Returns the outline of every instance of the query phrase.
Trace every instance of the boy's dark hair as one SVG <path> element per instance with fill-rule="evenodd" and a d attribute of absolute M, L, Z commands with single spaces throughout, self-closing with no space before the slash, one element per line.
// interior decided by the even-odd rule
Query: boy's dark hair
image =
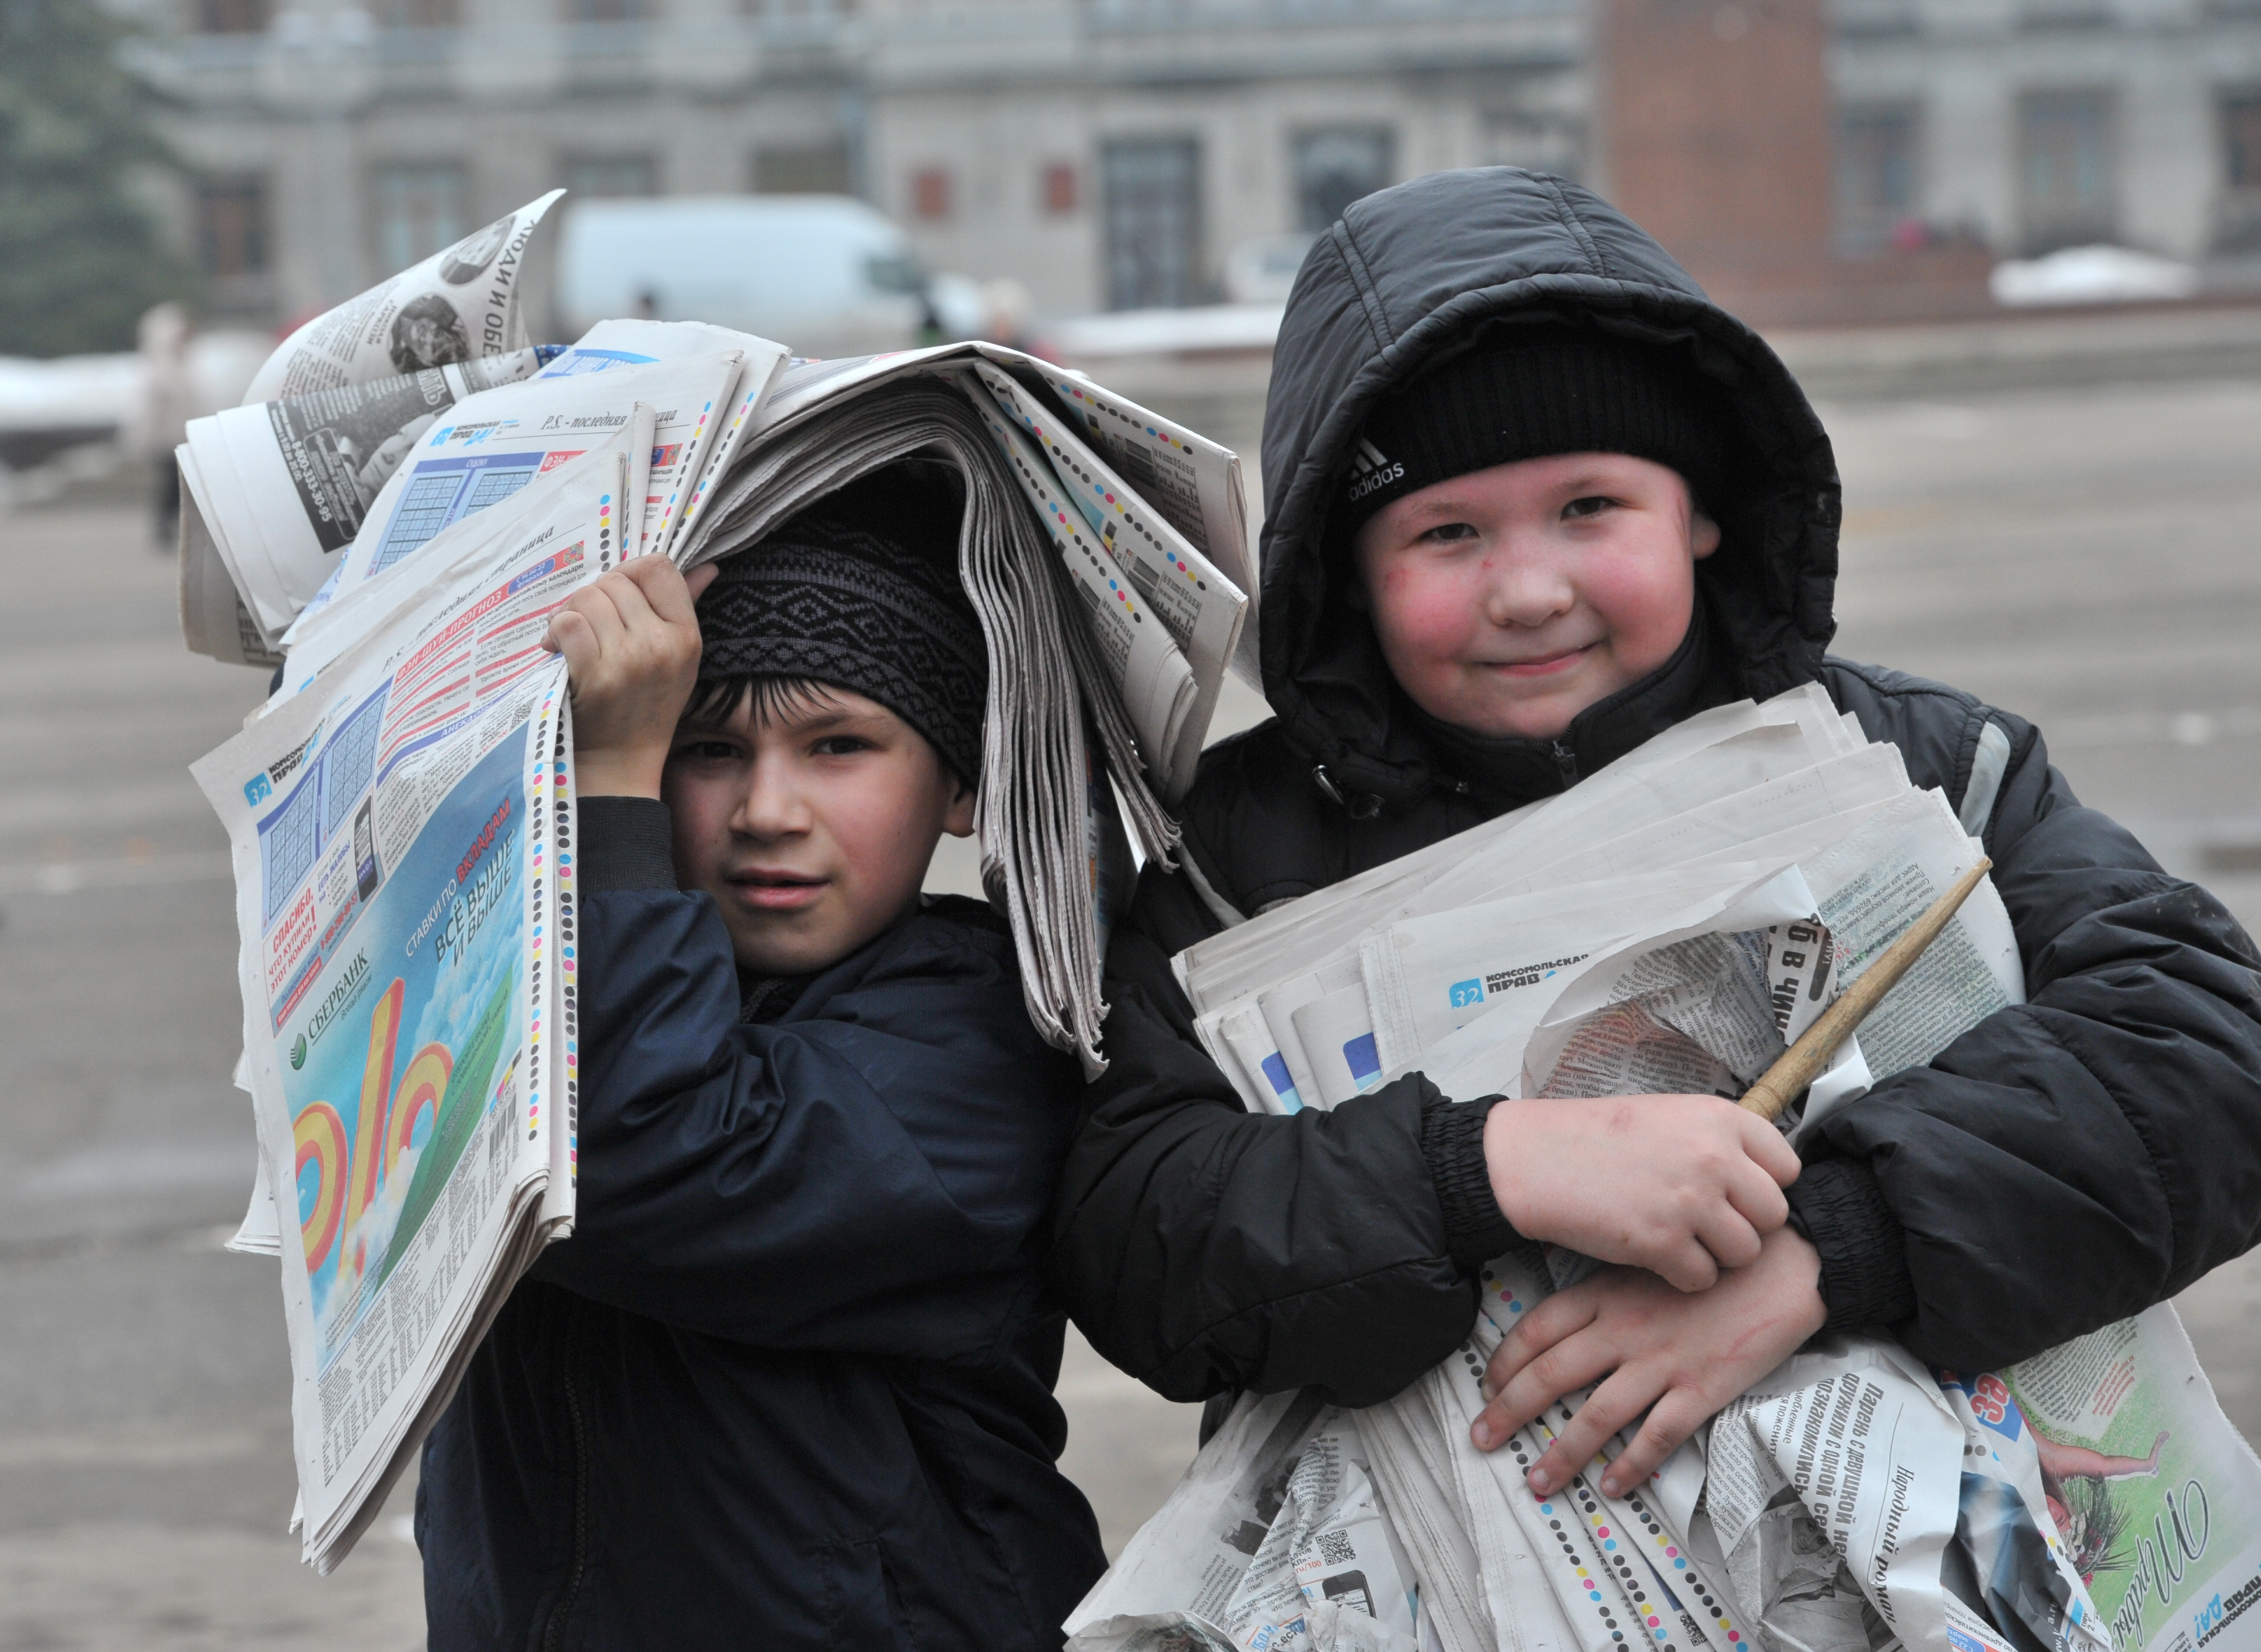
<path fill-rule="evenodd" d="M 750 692 L 757 716 L 821 703 L 836 689 L 858 693 L 889 708 L 925 737 L 958 779 L 974 785 L 980 772 L 988 663 L 981 628 L 958 576 L 956 560 L 964 495 L 955 475 L 934 464 L 910 463 L 878 470 L 826 497 L 721 564 L 721 573 L 697 604 L 703 643 L 699 684 L 685 715 L 707 721 L 725 719 Z"/>
<path fill-rule="evenodd" d="M 763 722 L 805 714 L 826 707 L 836 699 L 836 686 L 811 677 L 759 673 L 729 677 L 700 675 L 681 715 L 684 722 L 712 727 L 726 723 L 750 696 L 754 721 Z"/>

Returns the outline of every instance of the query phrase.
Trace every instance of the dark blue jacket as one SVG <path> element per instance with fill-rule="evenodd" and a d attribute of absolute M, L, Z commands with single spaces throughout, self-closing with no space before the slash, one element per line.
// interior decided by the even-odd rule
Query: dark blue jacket
<path fill-rule="evenodd" d="M 674 888 L 662 805 L 604 798 L 583 801 L 578 1210 L 574 1238 L 551 1247 L 511 1296 L 426 1447 L 417 1514 L 433 1648 L 1057 1648 L 1061 1620 L 1105 1567 L 1089 1506 L 1055 1466 L 1066 1428 L 1052 1395 L 1065 1325 L 1038 1276 L 1046 1217 L 1074 1110 L 1073 1064 L 1040 1043 L 1023 1011 L 1009 933 L 975 902 L 942 900 L 805 984 L 782 1011 L 744 1022 L 730 941 L 711 899 Z"/>

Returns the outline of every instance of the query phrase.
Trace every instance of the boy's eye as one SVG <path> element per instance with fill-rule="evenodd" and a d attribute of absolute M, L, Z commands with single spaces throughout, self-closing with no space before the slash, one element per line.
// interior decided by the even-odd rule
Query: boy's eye
<path fill-rule="evenodd" d="M 1479 538 L 1478 531 L 1473 525 L 1466 522 L 1452 522 L 1439 525 L 1425 531 L 1420 536 L 1423 541 L 1432 542 L 1453 542 Z"/>
<path fill-rule="evenodd" d="M 859 736 L 842 734 L 825 736 L 816 742 L 813 749 L 816 756 L 843 756 L 872 749 L 872 743 Z"/>
<path fill-rule="evenodd" d="M 1615 501 L 1605 496 L 1583 496 L 1569 502 L 1564 508 L 1563 514 L 1566 519 L 1578 519 L 1597 516 L 1611 507 Z"/>
<path fill-rule="evenodd" d="M 688 741 L 678 746 L 675 752 L 678 756 L 693 761 L 713 762 L 725 762 L 734 760 L 738 755 L 737 749 L 727 741 L 707 739 Z"/>

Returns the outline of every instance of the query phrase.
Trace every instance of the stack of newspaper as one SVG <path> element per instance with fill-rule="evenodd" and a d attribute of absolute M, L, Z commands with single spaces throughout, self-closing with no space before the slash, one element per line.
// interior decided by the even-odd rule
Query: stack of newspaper
<path fill-rule="evenodd" d="M 348 1552 L 451 1395 L 480 1336 L 542 1245 L 570 1232 L 573 1216 L 575 1024 L 571 719 L 563 664 L 540 646 L 552 609 L 624 558 L 657 553 L 688 568 L 741 549 L 820 496 L 870 470 L 910 458 L 951 466 L 965 484 L 958 565 L 992 660 L 977 818 L 986 887 L 1014 930 L 1031 1022 L 1096 1072 L 1106 923 L 1130 892 L 1129 825 L 1152 856 L 1175 846 L 1166 804 L 1188 784 L 1225 669 L 1252 669 L 1245 519 L 1237 458 L 1189 430 L 1021 353 L 972 343 L 845 362 L 788 363 L 784 346 L 701 323 L 603 322 L 569 349 L 524 347 L 510 288 L 449 358 L 404 377 L 384 340 L 523 242 L 548 198 L 295 334 L 260 378 L 280 399 L 196 425 L 179 453 L 190 485 L 183 529 L 183 628 L 193 648 L 245 661 L 281 658 L 280 686 L 240 734 L 194 767 L 230 833 L 237 880 L 248 1089 L 259 1123 L 260 1181 L 234 1247 L 283 1257 L 305 1556 L 326 1571 Z M 309 455 L 368 454 L 351 471 Z"/>
<path fill-rule="evenodd" d="M 228 661 L 275 665 L 283 632 L 327 577 L 336 553 L 355 538 L 377 498 L 417 437 L 458 400 L 532 373 L 544 353 L 529 347 L 521 299 L 536 230 L 562 191 L 552 191 L 296 331 L 255 377 L 242 406 L 191 422 L 178 456 L 183 485 L 181 611 L 190 648 Z"/>
<path fill-rule="evenodd" d="M 1832 1337 L 1808 1346 L 1724 1411 L 1635 1493 L 1603 1496 L 1599 1462 L 1550 1498 L 1533 1495 L 1525 1476 L 1585 1397 L 1574 1395 L 1489 1455 L 1469 1443 L 1484 1365 L 1521 1313 L 1594 1265 L 1554 1247 L 1490 1264 L 1468 1339 L 1445 1363 L 1387 1404 L 1346 1412 L 1305 1393 L 1247 1397 L 1067 1625 L 1078 1652 L 1190 1648 L 1472 1652 L 1528 1648 L 1872 1652 L 1888 1647 L 2009 1649 L 2189 1648 L 2261 1593 L 2261 1466 L 2222 1417 L 2169 1305 L 1995 1374 L 1931 1373 L 1892 1342 Z M 1896 747 L 1870 743 L 1812 687 L 1696 716 L 1568 792 L 1224 932 L 1175 960 L 1205 1042 L 1254 1111 L 1324 1108 L 1416 1068 L 1459 1097 L 1708 1092 L 1735 1097 L 1981 853 L 1942 795 L 1910 786 Z M 1999 896 L 1985 882 L 1808 1094 L 1791 1140 L 1879 1078 L 1919 1064 L 2023 991 L 2019 952 Z"/>

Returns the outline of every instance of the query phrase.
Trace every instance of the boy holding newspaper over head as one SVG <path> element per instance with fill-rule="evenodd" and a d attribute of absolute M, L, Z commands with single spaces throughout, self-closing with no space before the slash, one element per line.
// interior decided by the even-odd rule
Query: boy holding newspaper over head
<path fill-rule="evenodd" d="M 1057 1647 L 1059 1621 L 1105 1566 L 1090 1508 L 1055 1465 L 1066 1423 L 1051 1394 L 1064 1327 L 1038 1277 L 1044 1221 L 1073 1114 L 1076 1063 L 1042 1042 L 1024 1009 L 1010 933 L 982 904 L 920 894 L 939 836 L 970 832 L 982 761 L 987 650 L 956 567 L 962 503 L 955 474 L 913 462 L 856 480 L 687 581 L 664 557 L 635 559 L 575 595 L 548 633 L 571 666 L 579 805 L 579 1178 L 575 1234 L 547 1251 L 499 1316 L 426 1451 L 418 1518 L 433 1646 Z"/>
<path fill-rule="evenodd" d="M 1631 1443 L 1600 1481 L 1610 1496 L 1635 1486 L 1691 1433 L 1821 1330 L 1886 1332 L 1931 1366 L 1988 1372 L 2153 1305 L 2255 1243 L 2261 1219 L 2261 957 L 2217 901 L 2164 873 L 2125 829 L 2078 803 L 2031 725 L 1949 687 L 1828 657 L 1841 493 L 1827 435 L 1783 363 L 1622 215 L 1577 185 L 1505 167 L 1429 176 L 1357 202 L 1306 258 L 1279 334 L 1266 427 L 1261 660 L 1274 720 L 1209 751 L 1182 808 L 1182 873 L 1150 866 L 1109 952 L 1107 1072 L 1087 1091 L 1056 1217 L 1053 1268 L 1079 1323 L 1102 1353 L 1174 1399 L 1311 1388 L 1342 1405 L 1373 1405 L 1405 1389 L 1468 1338 L 1486 1261 L 1540 1242 L 1611 1265 L 1523 1314 L 1490 1361 L 1472 1439 L 1489 1451 L 1557 1399 L 1599 1384 L 1528 1475 L 1535 1492 L 1559 1489 L 1619 1429 Z M 1420 1069 L 1302 1110 L 1282 1067 L 1283 1113 L 1250 1114 L 1202 1045 L 1174 958 L 1245 921 L 1563 793 L 1699 713 L 1814 685 L 1981 839 L 2024 962 L 2026 1002 L 1993 1012 L 1943 1049 L 1814 1120 L 1799 1151 L 1715 1094 L 1504 1099 L 1513 1070 L 1447 1095 Z"/>

